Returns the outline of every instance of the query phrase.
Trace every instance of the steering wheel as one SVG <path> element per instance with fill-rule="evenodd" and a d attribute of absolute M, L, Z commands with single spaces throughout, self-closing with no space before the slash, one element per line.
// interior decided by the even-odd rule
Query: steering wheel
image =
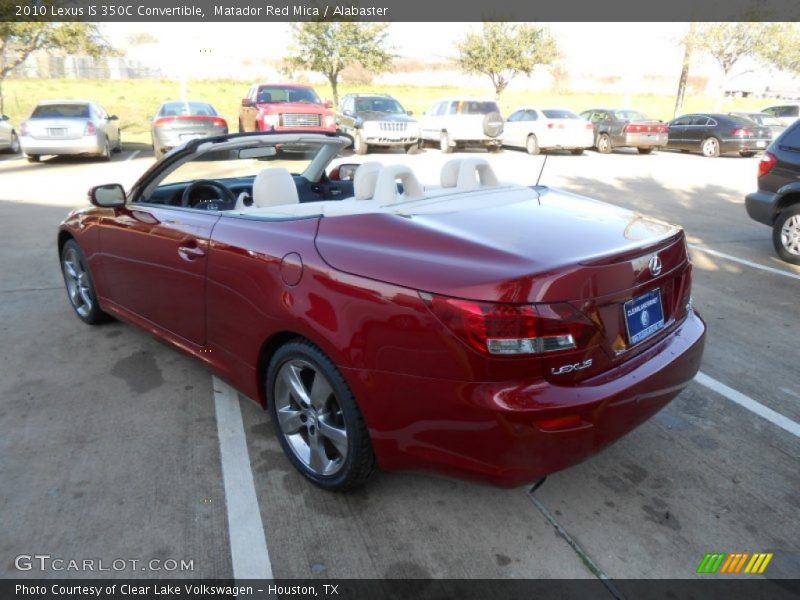
<path fill-rule="evenodd" d="M 197 189 L 204 188 L 211 189 L 221 195 L 220 199 L 232 205 L 236 204 L 236 198 L 231 190 L 224 185 L 214 180 L 200 179 L 194 181 L 184 189 L 181 198 L 181 207 L 192 207 L 192 195 Z"/>

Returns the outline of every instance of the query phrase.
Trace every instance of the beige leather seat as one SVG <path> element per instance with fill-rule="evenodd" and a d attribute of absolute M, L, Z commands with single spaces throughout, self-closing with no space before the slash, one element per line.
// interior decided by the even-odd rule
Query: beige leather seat
<path fill-rule="evenodd" d="M 366 162 L 357 167 L 353 178 L 354 196 L 356 201 L 373 199 L 378 176 L 383 167 L 381 163 L 375 162 Z"/>
<path fill-rule="evenodd" d="M 418 199 L 424 197 L 424 192 L 423 188 L 410 168 L 404 165 L 390 165 L 383 167 L 379 173 L 376 181 L 375 190 L 373 198 L 381 206 L 409 200 Z M 397 187 L 398 180 L 403 186 L 403 194 L 399 193 Z"/>
<path fill-rule="evenodd" d="M 487 160 L 482 158 L 458 158 L 449 161 L 443 165 L 440 177 L 441 187 L 446 188 L 473 189 L 481 187 L 495 187 L 499 185 L 499 180 Z"/>
<path fill-rule="evenodd" d="M 260 208 L 299 203 L 299 197 L 294 179 L 287 169 L 279 167 L 263 169 L 256 176 L 253 183 L 252 203 L 251 207 L 244 206 L 244 199 L 241 194 L 234 210 L 246 210 L 250 208 Z"/>

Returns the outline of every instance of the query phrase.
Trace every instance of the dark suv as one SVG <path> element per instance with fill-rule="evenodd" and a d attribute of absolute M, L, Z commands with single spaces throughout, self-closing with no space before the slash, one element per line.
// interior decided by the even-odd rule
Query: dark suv
<path fill-rule="evenodd" d="M 773 243 L 778 254 L 783 260 L 795 264 L 800 264 L 800 121 L 796 121 L 773 141 L 764 153 L 758 168 L 758 191 L 746 195 L 746 206 L 748 214 L 751 218 L 773 228 Z"/>

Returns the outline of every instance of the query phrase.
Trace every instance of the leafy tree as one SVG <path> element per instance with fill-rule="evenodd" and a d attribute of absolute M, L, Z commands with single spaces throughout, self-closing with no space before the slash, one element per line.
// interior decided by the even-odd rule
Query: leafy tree
<path fill-rule="evenodd" d="M 481 33 L 469 32 L 456 46 L 458 53 L 457 61 L 462 70 L 470 74 L 484 74 L 490 78 L 498 97 L 515 77 L 521 74 L 530 76 L 537 65 L 550 65 L 560 56 L 556 41 L 548 29 L 529 24 L 515 24 L 503 22 L 484 22 Z"/>
<path fill-rule="evenodd" d="M 62 50 L 68 53 L 81 52 L 97 57 L 113 52 L 109 44 L 102 38 L 96 25 L 87 23 L 74 22 L 60 23 L 0 21 L 0 112 L 4 111 L 4 100 L 2 92 L 2 84 L 11 71 L 26 61 L 31 54 L 39 50 Z"/>
<path fill-rule="evenodd" d="M 796 75 L 800 75 L 800 29 L 797 23 L 782 23 L 773 25 L 773 39 L 769 41 L 761 51 L 761 56 L 763 60 L 772 66 Z"/>
<path fill-rule="evenodd" d="M 334 103 L 338 105 L 338 86 L 340 73 L 348 67 L 358 63 L 367 71 L 374 74 L 384 72 L 391 66 L 393 57 L 386 46 L 386 38 L 388 34 L 388 23 L 362 23 L 350 21 L 334 22 L 313 21 L 292 24 L 293 44 L 284 63 L 284 70 L 288 75 L 295 69 L 302 69 L 322 73 L 328 80 L 332 89 Z"/>

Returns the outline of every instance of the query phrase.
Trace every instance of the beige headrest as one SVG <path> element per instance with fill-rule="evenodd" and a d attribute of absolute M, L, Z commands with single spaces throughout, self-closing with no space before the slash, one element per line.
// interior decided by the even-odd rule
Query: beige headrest
<path fill-rule="evenodd" d="M 353 178 L 354 186 L 354 195 L 356 200 L 368 200 L 373 198 L 377 181 L 378 175 L 383 167 L 379 162 L 366 162 L 357 167 Z"/>
<path fill-rule="evenodd" d="M 423 197 L 424 193 L 423 188 L 409 167 L 402 165 L 390 165 L 384 167 L 378 175 L 375 188 L 374 199 L 381 205 L 390 204 L 404 200 L 409 200 Z M 402 183 L 404 191 L 402 195 L 398 194 L 397 189 L 397 183 L 398 180 Z"/>

